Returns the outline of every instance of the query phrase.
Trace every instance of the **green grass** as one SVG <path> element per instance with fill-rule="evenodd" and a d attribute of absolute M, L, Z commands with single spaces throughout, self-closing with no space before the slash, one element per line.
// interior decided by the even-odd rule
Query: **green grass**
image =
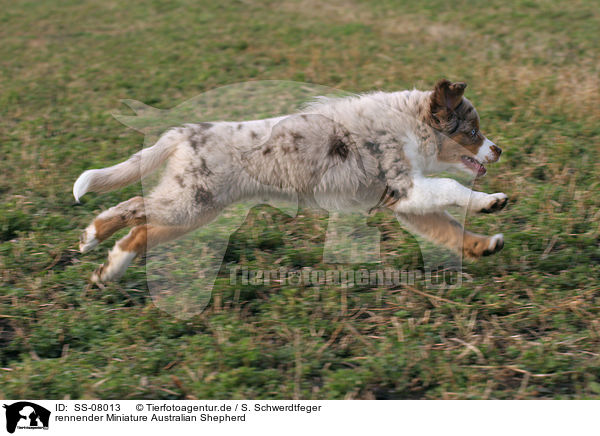
<path fill-rule="evenodd" d="M 600 14 L 594 1 L 521 1 L 516 8 L 498 0 L 466 2 L 333 1 L 238 2 L 150 1 L 133 5 L 109 0 L 100 2 L 63 0 L 4 3 L 0 18 L 0 397 L 9 398 L 512 398 L 600 398 L 600 174 L 599 43 Z M 116 121 L 110 114 L 124 109 L 119 99 L 133 99 L 167 110 L 207 90 L 236 82 L 271 79 L 306 81 L 354 92 L 430 87 L 439 77 L 468 81 L 467 96 L 475 103 L 482 118 L 482 129 L 506 150 L 502 159 L 476 187 L 489 192 L 507 192 L 512 202 L 499 215 L 469 218 L 468 227 L 487 233 L 504 232 L 507 244 L 501 254 L 464 267 L 466 281 L 458 288 L 434 292 L 422 286 L 390 288 L 230 284 L 225 266 L 205 312 L 183 321 L 156 309 L 148 293 L 143 263 L 133 265 L 122 281 L 100 290 L 87 284 L 89 275 L 103 259 L 114 237 L 99 250 L 82 257 L 75 250 L 80 232 L 99 211 L 142 192 L 139 184 L 110 194 L 86 196 L 82 206 L 73 206 L 71 184 L 83 170 L 111 165 L 139 150 L 144 137 Z M 327 217 L 305 210 L 295 219 L 267 207 L 256 207 L 230 242 L 226 256 L 227 265 L 270 270 L 273 265 L 325 269 L 320 259 Z M 420 267 L 418 244 L 389 215 L 378 213 L 371 222 L 381 230 L 385 265 Z"/>

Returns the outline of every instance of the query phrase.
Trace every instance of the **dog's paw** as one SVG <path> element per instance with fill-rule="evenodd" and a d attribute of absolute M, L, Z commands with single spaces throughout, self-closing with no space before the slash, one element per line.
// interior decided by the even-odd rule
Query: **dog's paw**
<path fill-rule="evenodd" d="M 503 234 L 496 234 L 489 239 L 488 247 L 482 252 L 482 256 L 488 256 L 496 253 L 502 250 L 504 246 L 504 239 Z"/>
<path fill-rule="evenodd" d="M 498 252 L 504 247 L 504 239 L 502 234 L 496 234 L 496 235 L 489 237 L 481 235 L 471 235 L 464 238 L 463 245 L 463 254 L 466 259 L 471 260 L 476 260 L 484 256 L 488 256 Z"/>
<path fill-rule="evenodd" d="M 100 241 L 96 237 L 96 230 L 94 224 L 88 226 L 84 232 L 80 236 L 79 249 L 81 253 L 85 253 L 90 251 L 94 249 L 98 245 Z"/>
<path fill-rule="evenodd" d="M 104 281 L 100 278 L 101 272 L 101 268 L 98 268 L 90 277 L 90 281 L 98 287 L 102 289 L 105 287 Z"/>
<path fill-rule="evenodd" d="M 101 284 L 117 280 L 124 274 L 126 269 L 136 256 L 136 252 L 125 251 L 117 245 L 110 250 L 107 261 L 102 265 L 92 274 L 91 279 L 92 283 Z"/>
<path fill-rule="evenodd" d="M 476 212 L 483 213 L 493 213 L 502 210 L 506 206 L 508 201 L 508 197 L 503 193 L 497 193 L 488 195 L 487 196 L 483 205 Z"/>

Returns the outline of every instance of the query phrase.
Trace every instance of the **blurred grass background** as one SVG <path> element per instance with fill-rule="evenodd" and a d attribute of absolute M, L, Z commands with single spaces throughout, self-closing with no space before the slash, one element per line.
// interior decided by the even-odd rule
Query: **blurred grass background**
<path fill-rule="evenodd" d="M 600 215 L 598 145 L 600 137 L 598 3 L 590 0 L 568 1 L 388 1 L 165 1 L 136 2 L 59 0 L 2 2 L 0 24 L 0 398 L 167 398 L 405 398 L 600 398 Z M 231 285 L 226 274 L 218 282 L 206 312 L 185 322 L 159 311 L 149 299 L 143 264 L 132 265 L 123 280 L 102 290 L 88 286 L 88 278 L 116 238 L 84 257 L 75 252 L 79 233 L 98 212 L 142 191 L 139 184 L 111 194 L 86 196 L 82 206 L 73 207 L 72 183 L 84 169 L 113 165 L 141 148 L 143 136 L 117 122 L 110 113 L 124 110 L 118 100 L 128 97 L 165 110 L 214 87 L 249 80 L 280 79 L 312 82 L 354 92 L 430 87 L 439 77 L 468 81 L 467 94 L 482 116 L 482 129 L 506 151 L 476 188 L 510 195 L 509 208 L 495 216 L 469 218 L 468 226 L 483 233 L 504 232 L 507 244 L 501 254 L 464 267 L 466 282 L 459 288 L 435 293 L 423 288 L 315 287 Z M 268 207 L 256 207 L 230 242 L 226 262 L 254 269 L 271 269 L 273 265 L 325 269 L 320 258 L 327 217 L 304 210 L 294 219 Z M 380 213 L 372 219 L 382 234 L 386 265 L 419 267 L 418 245 L 389 215 Z"/>

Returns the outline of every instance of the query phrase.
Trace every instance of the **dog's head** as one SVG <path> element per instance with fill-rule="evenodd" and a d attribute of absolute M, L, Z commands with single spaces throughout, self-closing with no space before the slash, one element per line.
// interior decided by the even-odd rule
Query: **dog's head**
<path fill-rule="evenodd" d="M 445 79 L 437 83 L 430 98 L 429 105 L 430 116 L 428 122 L 437 132 L 438 141 L 437 158 L 439 163 L 446 169 L 458 169 L 473 174 L 478 178 L 486 174 L 485 164 L 495 162 L 499 160 L 502 150 L 491 141 L 484 136 L 479 127 L 479 115 L 470 101 L 463 96 L 466 86 L 464 82 L 453 83 Z"/>

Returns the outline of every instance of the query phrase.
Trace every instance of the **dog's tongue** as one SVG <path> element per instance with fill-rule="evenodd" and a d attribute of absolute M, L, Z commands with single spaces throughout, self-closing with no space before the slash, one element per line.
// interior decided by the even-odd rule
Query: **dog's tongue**
<path fill-rule="evenodd" d="M 478 177 L 480 177 L 486 174 L 487 170 L 486 170 L 485 166 L 476 161 L 465 156 L 463 156 L 462 159 L 463 163 L 474 171 Z"/>

